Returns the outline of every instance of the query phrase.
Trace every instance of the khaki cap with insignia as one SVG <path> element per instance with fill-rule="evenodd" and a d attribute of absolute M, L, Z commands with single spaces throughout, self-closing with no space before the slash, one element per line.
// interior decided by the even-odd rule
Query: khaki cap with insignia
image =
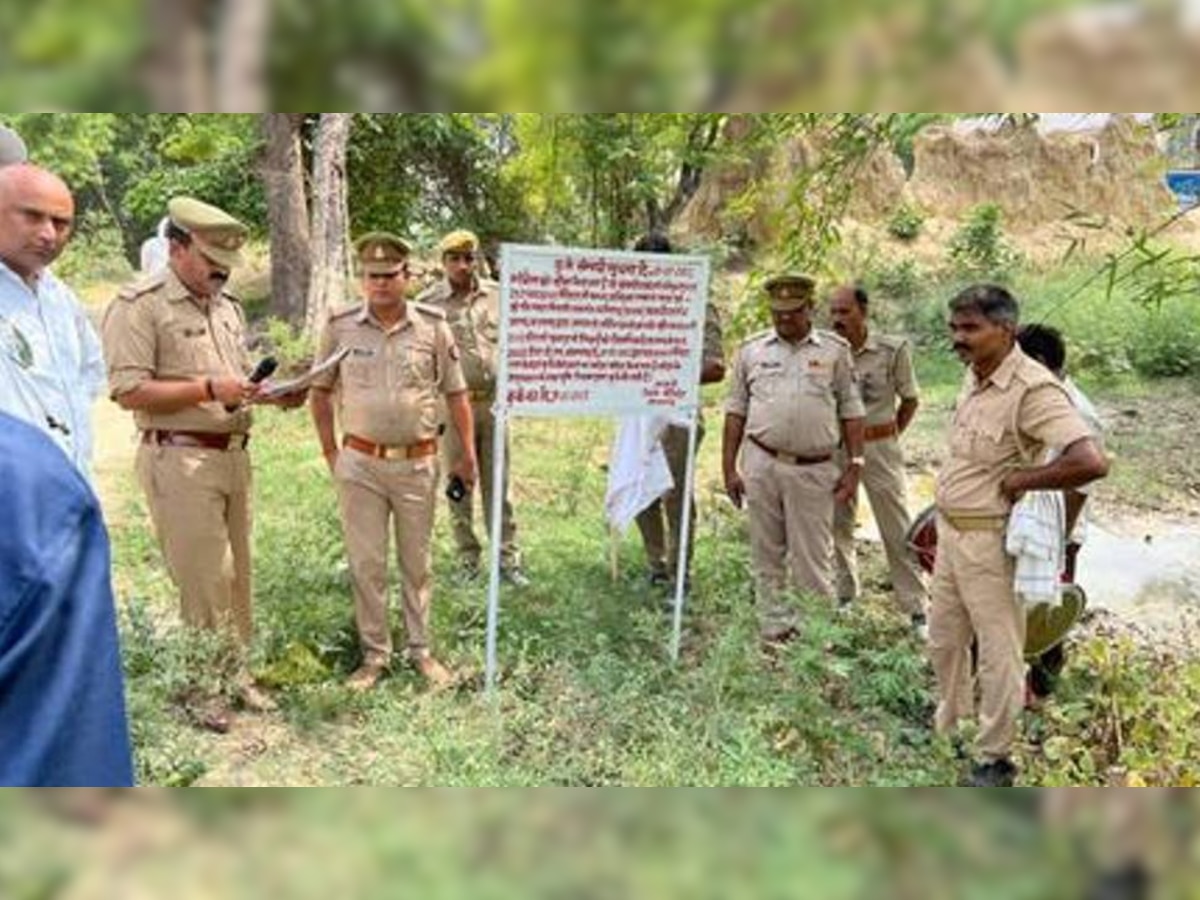
<path fill-rule="evenodd" d="M 443 255 L 450 252 L 459 253 L 474 253 L 479 251 L 479 239 L 474 233 L 468 230 L 455 230 L 444 236 L 438 246 L 439 253 Z"/>
<path fill-rule="evenodd" d="M 171 199 L 168 204 L 168 215 L 172 224 L 189 234 L 201 253 L 214 263 L 227 268 L 232 268 L 242 263 L 241 249 L 248 235 L 248 228 L 237 219 L 220 209 L 191 197 L 182 196 Z"/>
<path fill-rule="evenodd" d="M 814 300 L 815 282 L 810 276 L 796 273 L 783 273 L 769 278 L 764 284 L 764 288 L 769 295 L 769 305 L 772 310 L 784 312 L 799 309 L 812 304 Z"/>
<path fill-rule="evenodd" d="M 15 131 L 0 123 L 0 167 L 24 162 L 29 158 L 25 143 Z"/>
<path fill-rule="evenodd" d="M 354 245 L 361 273 L 365 275 L 376 274 L 391 274 L 399 270 L 411 253 L 411 246 L 402 238 L 387 232 L 370 232 L 359 237 Z"/>

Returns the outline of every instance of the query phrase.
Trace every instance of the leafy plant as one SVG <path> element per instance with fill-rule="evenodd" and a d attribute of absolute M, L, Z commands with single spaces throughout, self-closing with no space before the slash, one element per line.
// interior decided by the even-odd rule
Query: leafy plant
<path fill-rule="evenodd" d="M 889 234 L 898 239 L 906 242 L 914 240 L 919 234 L 924 221 L 924 217 L 920 210 L 908 203 L 903 203 L 894 210 L 887 223 L 887 229 Z"/>
<path fill-rule="evenodd" d="M 972 276 L 994 278 L 1002 276 L 1011 271 L 1019 261 L 1019 254 L 1004 238 L 1002 230 L 1002 212 L 998 204 L 986 203 L 977 206 L 972 209 L 967 220 L 952 237 L 949 246 L 949 256 L 952 266 L 961 273 Z"/>

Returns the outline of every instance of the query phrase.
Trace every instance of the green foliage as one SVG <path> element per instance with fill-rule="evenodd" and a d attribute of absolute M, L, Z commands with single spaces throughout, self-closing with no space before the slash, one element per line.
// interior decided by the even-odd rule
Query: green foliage
<path fill-rule="evenodd" d="M 1200 663 L 1165 652 L 1156 656 L 1139 649 L 1127 638 L 1116 640 L 1097 638 L 1073 648 L 1056 703 L 1046 708 L 1033 727 L 1045 735 L 1040 753 L 1030 760 L 1047 785 L 1106 785 L 1110 770 L 1124 772 L 1141 784 L 1189 787 L 1197 785 L 1196 773 L 1200 767 L 1200 741 L 1189 724 L 1200 714 Z M 1159 690 L 1162 684 L 1171 684 L 1171 691 Z"/>
<path fill-rule="evenodd" d="M 518 150 L 513 138 L 514 120 L 510 114 L 378 114 L 357 116 L 348 149 L 350 212 L 353 232 L 382 229 L 408 233 L 423 247 L 429 250 L 444 233 L 457 227 L 475 230 L 489 251 L 501 241 L 524 241 L 534 237 L 523 177 L 507 169 L 507 163 Z"/>
<path fill-rule="evenodd" d="M 269 351 L 279 362 L 281 372 L 305 370 L 314 361 L 315 343 L 313 336 L 304 334 L 301 328 L 276 317 L 271 317 L 265 321 L 266 337 Z"/>
<path fill-rule="evenodd" d="M 145 238 L 151 234 L 166 211 L 167 200 L 179 194 L 188 194 L 218 206 L 245 222 L 256 235 L 264 235 L 266 230 L 265 193 L 257 171 L 261 145 L 256 116 L 240 114 L 207 114 L 203 115 L 177 115 L 160 123 L 153 142 L 130 148 L 128 164 L 133 165 L 135 160 L 148 165 L 135 176 L 128 172 L 129 184 L 121 199 L 122 210 L 128 216 L 130 228 Z"/>
<path fill-rule="evenodd" d="M 908 203 L 903 203 L 897 207 L 889 218 L 886 226 L 888 233 L 899 240 L 908 242 L 914 240 L 919 234 L 924 221 L 924 216 L 918 208 Z"/>
<path fill-rule="evenodd" d="M 796 598 L 805 607 L 806 632 L 774 668 L 758 651 L 742 517 L 710 499 L 719 441 L 707 441 L 700 479 L 701 515 L 683 662 L 673 669 L 664 657 L 669 630 L 659 595 L 646 588 L 637 538 L 622 540 L 623 571 L 614 583 L 607 570 L 608 536 L 600 518 L 606 479 L 592 454 L 607 441 L 610 425 L 600 421 L 525 423 L 513 435 L 514 476 L 523 547 L 535 585 L 502 594 L 501 685 L 495 707 L 477 697 L 484 625 L 481 585 L 457 580 L 447 525 L 439 521 L 435 550 L 436 592 L 432 625 L 438 652 L 467 678 L 461 691 L 424 697 L 415 678 L 400 661 L 379 692 L 354 698 L 339 683 L 358 662 L 350 593 L 334 493 L 306 416 L 263 409 L 255 426 L 257 671 L 278 688 L 286 727 L 295 744 L 261 772 L 283 783 L 301 777 L 325 783 L 524 785 L 937 784 L 953 779 L 953 760 L 931 752 L 920 698 L 930 687 L 918 651 L 899 616 L 867 605 L 850 620 L 836 620 L 826 605 Z M 151 782 L 184 780 L 194 769 L 194 736 L 169 710 L 184 647 L 158 620 L 173 621 L 174 601 L 140 511 L 116 521 L 129 691 L 140 722 L 136 735 L 140 769 Z M 146 597 L 160 612 L 143 616 L 131 597 Z M 211 773 L 221 764 L 210 749 L 197 758 Z"/>
<path fill-rule="evenodd" d="M 949 246 L 949 259 L 953 267 L 962 274 L 967 276 L 992 279 L 1003 278 L 1018 263 L 1018 254 L 1004 238 L 1001 224 L 1002 212 L 998 204 L 986 203 L 977 206 L 972 209 L 967 220 L 952 237 Z"/>

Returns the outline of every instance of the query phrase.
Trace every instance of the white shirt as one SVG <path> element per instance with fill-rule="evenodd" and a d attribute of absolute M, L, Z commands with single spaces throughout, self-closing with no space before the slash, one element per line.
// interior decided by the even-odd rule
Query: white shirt
<path fill-rule="evenodd" d="M 47 270 L 39 274 L 33 290 L 0 260 L 0 409 L 42 429 L 59 445 L 85 476 L 89 476 L 93 445 L 91 418 L 91 404 L 104 391 L 106 374 L 100 342 L 94 328 L 74 293 Z"/>

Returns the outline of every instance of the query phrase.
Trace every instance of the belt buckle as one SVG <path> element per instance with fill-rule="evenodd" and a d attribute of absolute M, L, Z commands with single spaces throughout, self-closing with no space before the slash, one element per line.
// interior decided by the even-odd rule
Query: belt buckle
<path fill-rule="evenodd" d="M 398 446 L 393 446 L 381 445 L 381 458 L 388 460 L 397 459 L 403 459 L 407 458 L 407 449 L 404 445 Z"/>
<path fill-rule="evenodd" d="M 799 465 L 799 459 L 798 455 L 777 451 L 777 458 L 782 462 L 792 465 Z"/>

